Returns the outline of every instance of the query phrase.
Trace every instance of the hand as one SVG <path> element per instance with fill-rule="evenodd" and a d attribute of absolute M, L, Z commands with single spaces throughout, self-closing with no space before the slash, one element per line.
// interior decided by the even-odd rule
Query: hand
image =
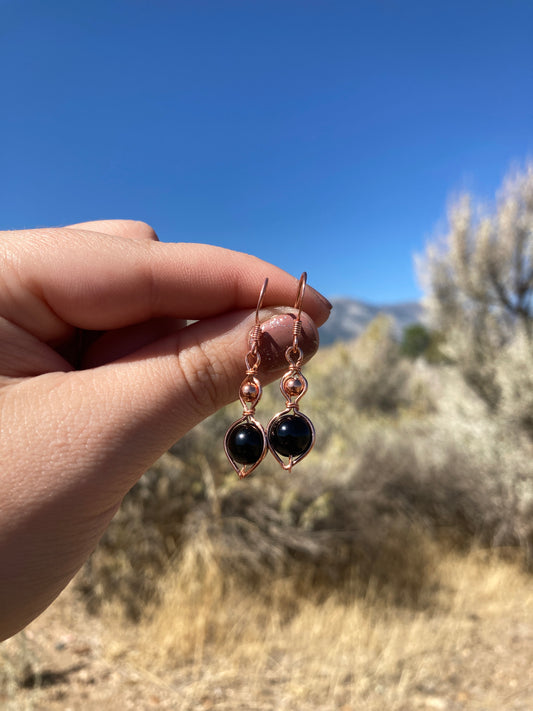
<path fill-rule="evenodd" d="M 294 305 L 298 280 L 282 271 L 251 256 L 205 245 L 160 243 L 150 227 L 138 222 L 111 221 L 75 225 L 65 228 L 0 233 L 0 452 L 2 461 L 0 511 L 0 639 L 13 634 L 41 612 L 67 584 L 90 554 L 128 490 L 155 459 L 198 422 L 235 398 L 244 375 L 244 361 L 258 297 L 264 278 L 270 278 L 263 305 Z M 279 314 L 265 325 L 274 346 L 260 364 L 262 383 L 273 381 L 285 364 L 283 353 L 292 342 L 291 317 Z M 325 299 L 308 287 L 304 302 L 302 346 L 307 357 L 319 346 L 316 327 L 326 320 L 330 310 Z M 184 329 L 186 319 L 198 321 Z"/>

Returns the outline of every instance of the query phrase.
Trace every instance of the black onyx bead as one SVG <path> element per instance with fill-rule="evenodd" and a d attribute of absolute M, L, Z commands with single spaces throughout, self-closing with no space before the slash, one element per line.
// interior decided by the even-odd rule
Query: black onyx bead
<path fill-rule="evenodd" d="M 284 415 L 274 422 L 269 432 L 270 445 L 279 454 L 283 456 L 298 456 L 308 451 L 312 444 L 312 430 L 308 421 L 303 417 L 296 415 Z"/>
<path fill-rule="evenodd" d="M 259 461 L 263 453 L 264 445 L 264 441 L 262 433 L 256 425 L 249 423 L 242 423 L 233 428 L 228 435 L 226 443 L 229 452 L 233 460 L 239 464 L 248 465 L 253 464 Z"/>

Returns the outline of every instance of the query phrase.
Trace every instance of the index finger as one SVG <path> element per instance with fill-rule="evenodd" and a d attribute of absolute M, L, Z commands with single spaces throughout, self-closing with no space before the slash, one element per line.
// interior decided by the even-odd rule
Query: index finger
<path fill-rule="evenodd" d="M 250 255 L 204 244 L 170 243 L 128 239 L 117 235 L 107 235 L 90 231 L 53 229 L 29 231 L 25 233 L 5 233 L 10 267 L 16 274 L 5 273 L 8 299 L 0 289 L 0 304 L 3 315 L 46 341 L 62 336 L 65 326 L 94 330 L 114 329 L 162 316 L 184 319 L 199 319 L 238 309 L 255 308 L 265 276 L 270 280 L 263 305 L 295 305 L 298 279 L 270 264 Z M 306 290 L 303 308 L 319 326 L 329 315 L 328 302 L 310 287 Z"/>

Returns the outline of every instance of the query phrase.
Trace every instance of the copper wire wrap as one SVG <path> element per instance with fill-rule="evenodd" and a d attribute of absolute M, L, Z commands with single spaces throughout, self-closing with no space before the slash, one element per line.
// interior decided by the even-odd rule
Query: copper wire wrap
<path fill-rule="evenodd" d="M 224 442 L 224 447 L 227 457 L 240 478 L 244 478 L 250 474 L 264 458 L 268 448 L 264 430 L 254 417 L 256 407 L 262 395 L 262 387 L 257 375 L 261 360 L 259 346 L 262 333 L 259 315 L 269 278 L 265 278 L 257 304 L 255 315 L 255 323 L 249 334 L 249 350 L 245 357 L 246 373 L 239 389 L 239 398 L 243 408 L 242 416 L 228 429 Z M 260 432 L 263 438 L 263 450 L 259 459 L 252 464 L 244 464 L 240 466 L 232 457 L 228 447 L 228 439 L 234 429 L 244 423 L 252 424 Z"/>
<path fill-rule="evenodd" d="M 255 314 L 255 323 L 249 335 L 249 350 L 245 357 L 246 371 L 246 377 L 241 384 L 239 392 L 239 396 L 244 408 L 243 415 L 253 415 L 262 393 L 262 388 L 259 380 L 255 377 L 259 368 L 261 361 L 261 356 L 259 350 L 260 339 L 262 334 L 259 314 L 268 282 L 268 278 L 266 278 L 263 284 L 258 301 Z M 247 383 L 252 383 L 257 387 L 258 391 L 257 396 L 252 400 L 250 405 L 246 406 L 245 400 L 242 396 L 243 389 Z"/>
<path fill-rule="evenodd" d="M 285 399 L 286 410 L 275 415 L 271 420 L 267 428 L 268 432 L 269 447 L 272 453 L 283 469 L 290 472 L 295 464 L 308 454 L 314 445 L 315 439 L 315 431 L 312 423 L 307 416 L 299 412 L 299 402 L 308 390 L 308 383 L 305 377 L 301 372 L 304 356 L 303 352 L 299 345 L 299 338 L 302 332 L 301 313 L 307 278 L 306 271 L 300 277 L 296 302 L 297 316 L 293 326 L 293 338 L 292 345 L 287 348 L 285 352 L 286 359 L 289 364 L 289 369 L 282 377 L 280 383 L 280 389 Z M 288 454 L 288 462 L 284 462 L 271 442 L 271 435 L 278 422 L 282 421 L 284 417 L 292 413 L 306 421 L 310 433 L 311 439 L 309 446 L 303 452 L 296 455 Z"/>
<path fill-rule="evenodd" d="M 256 323 L 250 332 L 249 343 L 250 349 L 245 358 L 246 370 L 246 375 L 255 375 L 259 367 L 261 361 L 261 357 L 259 351 L 259 345 L 261 334 L 261 325 L 258 321 L 258 314 L 256 311 Z"/>
<path fill-rule="evenodd" d="M 257 351 L 259 341 L 261 334 L 261 323 L 256 323 L 253 328 L 250 334 L 250 338 L 251 350 Z"/>

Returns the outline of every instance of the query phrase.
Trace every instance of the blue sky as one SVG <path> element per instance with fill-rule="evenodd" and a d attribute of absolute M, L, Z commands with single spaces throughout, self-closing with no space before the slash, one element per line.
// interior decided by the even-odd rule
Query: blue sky
<path fill-rule="evenodd" d="M 205 242 L 255 254 L 297 275 L 307 269 L 310 283 L 329 296 L 347 295 L 379 303 L 418 297 L 412 257 L 443 224 L 450 195 L 467 189 L 484 201 L 491 198 L 510 166 L 533 157 L 533 6 L 532 0 L 416 0 L 173 0 L 115 0 L 69 1 L 0 0 L 0 228 L 15 229 L 115 217 L 142 219 L 152 224 L 162 240 Z"/>

